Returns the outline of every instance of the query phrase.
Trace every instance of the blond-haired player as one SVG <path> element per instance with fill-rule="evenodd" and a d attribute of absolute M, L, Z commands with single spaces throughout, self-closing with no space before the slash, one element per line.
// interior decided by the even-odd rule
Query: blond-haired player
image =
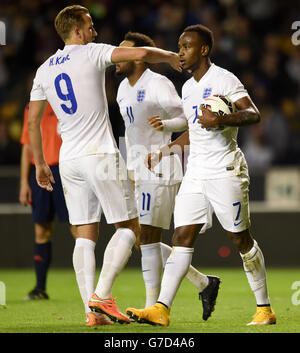
<path fill-rule="evenodd" d="M 133 188 L 126 176 L 126 168 L 115 143 L 109 119 L 105 87 L 105 68 L 119 62 L 137 60 L 155 63 L 160 62 L 169 63 L 174 69 L 181 71 L 177 54 L 156 48 L 121 48 L 106 44 L 92 43 L 97 35 L 89 12 L 85 7 L 74 5 L 61 10 L 55 20 L 55 28 L 65 44 L 64 48 L 58 51 L 44 62 L 37 70 L 31 93 L 28 125 L 29 135 L 35 160 L 37 181 L 40 186 L 50 191 L 55 187 L 53 176 L 44 158 L 42 148 L 42 138 L 40 130 L 40 121 L 48 100 L 59 120 L 63 144 L 60 151 L 60 172 L 71 224 L 77 227 L 77 236 L 73 256 L 73 263 L 79 288 L 84 305 L 88 325 L 111 324 L 102 314 L 106 314 L 111 320 L 123 323 L 130 323 L 129 318 L 120 312 L 112 296 L 112 287 L 115 279 L 126 264 L 140 230 Z M 108 223 L 114 223 L 116 228 L 105 250 L 102 268 L 97 286 L 94 288 L 95 262 L 94 250 L 97 239 L 101 211 L 102 209 Z"/>

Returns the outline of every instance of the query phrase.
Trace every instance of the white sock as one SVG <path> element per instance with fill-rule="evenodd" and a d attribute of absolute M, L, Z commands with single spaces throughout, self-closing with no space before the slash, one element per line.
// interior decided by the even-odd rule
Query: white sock
<path fill-rule="evenodd" d="M 254 244 L 248 253 L 244 254 L 240 254 L 242 258 L 245 272 L 250 286 L 255 296 L 257 304 L 258 305 L 270 304 L 267 287 L 265 266 L 263 254 L 256 241 L 254 239 Z"/>
<path fill-rule="evenodd" d="M 163 303 L 169 307 L 171 307 L 176 294 L 182 280 L 188 271 L 192 258 L 194 249 L 186 247 L 173 247 L 171 254 L 167 260 L 163 276 L 161 285 L 161 289 L 159 297 L 157 301 Z"/>
<path fill-rule="evenodd" d="M 119 228 L 114 234 L 107 245 L 106 249 L 104 253 L 102 269 L 100 275 L 97 286 L 95 292 L 99 297 L 105 299 L 112 296 L 112 287 L 115 280 L 118 275 L 122 270 L 125 266 L 131 254 L 131 250 L 136 240 L 135 235 L 133 231 L 127 228 Z"/>
<path fill-rule="evenodd" d="M 161 248 L 160 243 L 153 243 L 140 246 L 141 250 L 141 261 L 143 277 L 145 285 L 146 291 L 146 301 L 145 308 L 155 304 L 159 295 L 160 289 L 161 278 L 163 265 L 162 264 L 162 259 Z"/>
<path fill-rule="evenodd" d="M 205 289 L 208 284 L 208 277 L 204 274 L 200 272 L 194 267 L 191 264 L 188 271 L 187 275 L 186 273 L 186 278 L 197 288 L 199 292 L 201 292 Z M 163 266 L 164 265 L 172 250 L 172 248 L 166 244 L 160 242 L 161 246 L 161 250 L 163 262 Z"/>
<path fill-rule="evenodd" d="M 86 313 L 91 311 L 88 306 L 88 302 L 91 296 L 94 291 L 95 271 L 95 255 L 94 251 L 96 243 L 94 241 L 84 238 L 77 238 L 75 244 L 73 255 L 73 264 L 79 289 Z"/>

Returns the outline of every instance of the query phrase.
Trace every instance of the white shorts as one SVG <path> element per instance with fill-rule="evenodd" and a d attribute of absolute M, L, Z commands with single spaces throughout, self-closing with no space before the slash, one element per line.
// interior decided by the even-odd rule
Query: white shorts
<path fill-rule="evenodd" d="M 139 215 L 140 224 L 149 225 L 165 229 L 169 229 L 174 208 L 175 198 L 179 188 L 180 183 L 172 185 L 166 185 L 152 184 L 144 182 L 137 182 L 135 186 L 136 191 L 135 192 L 137 200 Z"/>
<path fill-rule="evenodd" d="M 223 179 L 190 181 L 184 178 L 175 201 L 174 216 L 174 222 L 175 228 L 186 225 L 195 224 L 204 224 L 200 232 L 203 233 L 212 226 L 212 218 L 214 211 L 220 223 L 225 230 L 235 233 L 240 232 L 250 227 L 250 220 L 248 196 L 249 178 L 245 177 L 232 176 Z"/>
<path fill-rule="evenodd" d="M 127 177 L 127 173 L 125 163 L 119 154 L 99 154 L 85 156 L 60 163 L 60 173 L 71 225 L 78 225 L 100 222 L 102 210 L 108 224 L 120 222 L 138 217 L 134 192 L 133 187 Z"/>

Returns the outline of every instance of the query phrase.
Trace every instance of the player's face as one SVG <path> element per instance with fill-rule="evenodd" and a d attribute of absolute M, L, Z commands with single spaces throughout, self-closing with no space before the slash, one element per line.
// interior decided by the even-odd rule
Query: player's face
<path fill-rule="evenodd" d="M 192 72 L 198 68 L 201 61 L 203 57 L 201 54 L 201 49 L 203 45 L 199 36 L 196 32 L 184 32 L 180 37 L 178 42 L 180 62 L 183 69 L 189 70 Z"/>
<path fill-rule="evenodd" d="M 134 68 L 134 62 L 122 62 L 116 64 L 116 74 L 119 75 L 124 75 L 127 77 L 133 72 Z M 125 40 L 122 42 L 121 42 L 119 46 L 122 47 L 132 47 L 134 46 L 134 42 Z"/>
<path fill-rule="evenodd" d="M 93 42 L 97 35 L 97 32 L 95 31 L 91 17 L 89 14 L 83 14 L 84 23 L 82 27 L 79 30 L 81 34 L 82 44 L 87 44 Z"/>

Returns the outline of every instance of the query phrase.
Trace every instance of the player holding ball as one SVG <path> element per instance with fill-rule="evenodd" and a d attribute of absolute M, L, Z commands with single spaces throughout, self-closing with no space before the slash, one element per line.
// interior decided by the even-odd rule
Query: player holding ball
<path fill-rule="evenodd" d="M 192 77 L 182 86 L 182 102 L 189 129 L 176 140 L 154 153 L 148 155 L 148 169 L 153 169 L 155 163 L 161 159 L 163 155 L 168 155 L 171 147 L 178 144 L 182 147 L 190 143 L 190 152 L 185 175 L 175 201 L 174 218 L 175 230 L 172 241 L 173 250 L 166 263 L 159 297 L 155 305 L 143 310 L 128 308 L 126 313 L 139 322 L 168 326 L 170 321 L 170 309 L 178 289 L 191 263 L 197 233 L 202 233 L 212 225 L 212 217 L 214 213 L 241 256 L 248 281 L 257 303 L 257 311 L 249 325 L 267 325 L 276 323 L 276 317 L 271 307 L 267 287 L 266 273 L 263 254 L 257 243 L 251 235 L 248 197 L 249 179 L 247 164 L 244 156 L 237 144 L 238 127 L 254 124 L 260 122 L 260 114 L 243 85 L 235 75 L 228 71 L 210 62 L 210 55 L 213 45 L 213 34 L 207 27 L 200 25 L 186 27 L 179 39 L 179 55 L 182 68 L 192 73 Z M 201 107 L 207 97 L 212 95 L 220 95 L 226 97 L 235 104 L 237 111 L 227 115 L 217 115 L 208 109 Z M 150 124 L 157 129 L 161 129 L 159 119 L 155 118 Z M 224 128 L 215 130 L 221 124 Z"/>

